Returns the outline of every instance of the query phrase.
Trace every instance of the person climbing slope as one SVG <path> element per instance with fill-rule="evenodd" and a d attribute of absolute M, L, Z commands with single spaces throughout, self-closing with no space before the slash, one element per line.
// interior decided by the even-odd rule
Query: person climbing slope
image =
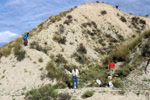
<path fill-rule="evenodd" d="M 73 81 L 72 88 L 74 88 L 74 84 L 76 80 L 76 88 L 78 88 L 78 76 L 79 72 L 77 68 L 76 67 L 75 65 L 74 68 L 72 71 L 73 77 Z"/>
<path fill-rule="evenodd" d="M 27 39 L 29 35 L 29 33 L 25 33 L 24 36 L 24 45 L 27 46 L 28 44 L 28 40 Z"/>

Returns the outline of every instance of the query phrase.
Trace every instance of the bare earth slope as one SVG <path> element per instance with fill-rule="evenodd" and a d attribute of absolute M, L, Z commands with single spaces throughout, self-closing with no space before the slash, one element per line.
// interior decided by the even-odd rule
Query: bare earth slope
<path fill-rule="evenodd" d="M 84 4 L 74 9 L 65 16 L 67 17 L 62 17 L 60 21 L 51 22 L 50 18 L 41 24 L 41 28 L 40 26 L 30 32 L 32 36 L 29 39 L 29 45 L 25 48 L 22 44 L 22 49 L 26 51 L 25 59 L 21 61 L 17 61 L 16 57 L 15 57 L 13 52 L 7 57 L 2 56 L 0 59 L 0 79 L 1 77 L 0 86 L 0 96 L 1 94 L 0 100 L 11 100 L 11 96 L 9 99 L 9 96 L 16 95 L 20 95 L 24 92 L 32 88 L 36 88 L 42 85 L 50 83 L 53 84 L 57 81 L 52 81 L 46 78 L 43 80 L 41 80 L 41 76 L 43 76 L 47 73 L 45 69 L 46 65 L 51 59 L 59 54 L 61 54 L 69 63 L 73 64 L 80 65 L 75 59 L 76 58 L 72 57 L 74 53 L 78 53 L 77 50 L 81 44 L 86 47 L 87 51 L 86 56 L 91 63 L 97 63 L 101 64 L 103 62 L 101 61 L 112 49 L 109 47 L 112 46 L 112 48 L 133 36 L 139 34 L 145 30 L 150 28 L 150 18 L 140 16 L 130 15 L 126 13 L 120 11 L 114 7 L 110 5 L 103 3 L 87 3 L 89 4 Z M 34 41 L 38 43 L 42 48 L 47 48 L 47 54 L 40 51 L 35 49 L 31 49 L 30 44 L 34 42 Z M 66 38 L 66 42 L 63 44 L 58 42 L 54 39 L 55 35 Z M 43 62 L 39 62 L 39 58 L 43 58 Z M 97 92 L 96 95 L 95 100 L 99 98 Z M 104 95 L 104 100 L 108 99 L 106 95 Z M 110 37 L 113 41 L 114 40 L 118 42 L 114 42 L 110 41 Z M 126 98 L 121 96 L 120 96 L 120 98 Z M 15 100 L 21 100 L 20 98 Z M 137 100 L 142 100 L 140 99 L 134 99 Z M 117 100 L 116 98 L 112 100 Z"/>

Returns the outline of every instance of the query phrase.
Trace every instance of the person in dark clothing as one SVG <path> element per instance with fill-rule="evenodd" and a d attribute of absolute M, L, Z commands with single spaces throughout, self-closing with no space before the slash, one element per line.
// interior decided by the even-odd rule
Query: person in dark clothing
<path fill-rule="evenodd" d="M 26 33 L 24 36 L 24 45 L 27 46 L 28 44 L 28 40 L 27 39 L 29 35 L 29 33 Z"/>

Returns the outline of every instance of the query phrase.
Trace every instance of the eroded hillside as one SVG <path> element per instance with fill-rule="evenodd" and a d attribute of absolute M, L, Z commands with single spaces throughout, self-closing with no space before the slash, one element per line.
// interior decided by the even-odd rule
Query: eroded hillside
<path fill-rule="evenodd" d="M 65 79 L 65 78 L 70 76 L 70 73 L 73 65 L 80 66 L 80 70 L 81 69 L 89 70 L 87 66 L 94 66 L 99 65 L 100 71 L 102 74 L 97 76 L 98 72 L 95 73 L 95 69 L 89 69 L 91 70 L 90 74 L 94 74 L 95 76 L 91 81 L 96 77 L 106 77 L 107 73 L 106 66 L 102 64 L 106 61 L 105 58 L 113 59 L 117 62 L 127 63 L 122 65 L 127 66 L 127 64 L 137 65 L 132 63 L 141 55 L 138 53 L 139 56 L 134 56 L 135 48 L 139 48 L 138 45 L 143 41 L 143 45 L 141 45 L 141 48 L 144 48 L 146 42 L 148 37 L 141 35 L 144 31 L 150 28 L 150 18 L 128 14 L 120 11 L 114 7 L 110 5 L 103 3 L 89 3 L 70 9 L 72 10 L 63 12 L 58 15 L 49 17 L 46 21 L 41 23 L 38 27 L 30 31 L 29 40 L 29 45 L 26 47 L 23 46 L 23 41 L 21 37 L 0 48 L 0 68 L 1 88 L 0 95 L 15 95 L 23 93 L 26 91 L 49 83 L 54 84 Z M 131 59 L 133 62 L 128 61 L 125 57 L 119 58 L 113 55 L 117 47 L 122 48 L 120 46 L 125 44 L 126 48 L 126 43 L 131 40 L 135 41 L 131 44 L 131 51 L 130 51 L 125 54 L 127 58 Z M 81 78 L 83 82 L 89 84 L 89 82 L 85 79 L 84 72 L 81 73 Z M 119 49 L 119 52 L 124 52 L 123 49 Z M 81 61 L 78 59 L 79 55 L 82 59 Z M 120 72 L 116 73 L 126 76 Z M 134 45 L 136 38 L 138 38 L 136 43 Z M 147 59 L 143 60 L 144 64 Z M 65 70 L 62 72 L 58 71 L 60 70 Z M 127 46 L 130 50 L 130 45 Z M 131 71 L 135 69 L 133 68 Z"/>

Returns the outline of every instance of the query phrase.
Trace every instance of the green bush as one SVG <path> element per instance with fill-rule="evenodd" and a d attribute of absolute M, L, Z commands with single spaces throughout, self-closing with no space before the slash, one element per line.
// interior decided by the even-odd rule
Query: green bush
<path fill-rule="evenodd" d="M 114 78 L 112 82 L 115 88 L 123 88 L 124 87 L 121 79 L 119 78 Z"/>
<path fill-rule="evenodd" d="M 64 33 L 65 29 L 65 27 L 61 24 L 60 23 L 58 30 L 59 35 L 60 34 Z"/>
<path fill-rule="evenodd" d="M 107 39 L 108 38 L 112 38 L 112 36 L 110 34 L 106 34 Z"/>
<path fill-rule="evenodd" d="M 118 42 L 115 38 L 111 37 L 113 38 L 110 38 L 110 42 L 114 42 L 114 43 Z"/>
<path fill-rule="evenodd" d="M 126 22 L 126 20 L 124 16 L 121 16 L 120 20 L 123 22 Z"/>
<path fill-rule="evenodd" d="M 73 66 L 75 65 L 64 65 L 64 68 L 70 72 L 72 72 Z"/>
<path fill-rule="evenodd" d="M 54 35 L 53 38 L 53 40 L 58 42 L 59 41 L 61 40 L 61 36 L 59 35 Z"/>
<path fill-rule="evenodd" d="M 129 56 L 131 53 L 140 42 L 142 40 L 139 38 L 134 38 L 136 39 L 132 39 L 127 42 L 123 43 L 117 47 L 116 48 L 109 56 L 105 58 L 104 63 L 108 63 L 107 59 L 112 60 L 116 62 L 117 61 L 127 61 L 129 58 Z"/>
<path fill-rule="evenodd" d="M 124 41 L 124 37 L 122 35 L 118 34 L 117 33 L 118 38 L 122 41 Z"/>
<path fill-rule="evenodd" d="M 14 46 L 14 51 L 15 55 L 18 54 L 18 53 L 21 49 L 22 48 L 20 44 L 21 43 L 15 42 L 13 46 Z"/>
<path fill-rule="evenodd" d="M 55 78 L 56 78 L 57 69 L 56 68 L 53 61 L 52 61 L 48 62 L 48 63 L 46 67 L 46 69 L 48 72 L 47 76 L 53 80 Z"/>
<path fill-rule="evenodd" d="M 86 83 L 95 81 L 96 79 L 100 79 L 102 81 L 106 81 L 107 80 L 108 72 L 104 67 L 104 69 L 100 69 L 100 68 L 95 66 L 91 66 L 89 69 L 85 69 L 80 72 L 80 78 L 82 82 Z"/>
<path fill-rule="evenodd" d="M 9 54 L 10 56 L 11 50 L 12 49 L 6 46 L 4 46 L 3 48 L 2 46 L 0 53 L 1 51 L 1 55 L 4 55 L 6 58 Z"/>
<path fill-rule="evenodd" d="M 22 37 L 18 37 L 15 41 L 16 42 L 22 44 L 23 40 L 23 38 Z"/>
<path fill-rule="evenodd" d="M 81 43 L 77 49 L 78 52 L 81 53 L 86 54 L 87 52 L 87 50 L 83 44 Z"/>
<path fill-rule="evenodd" d="M 63 93 L 59 94 L 58 100 L 70 100 L 71 99 L 71 95 L 68 94 L 70 93 Z"/>
<path fill-rule="evenodd" d="M 67 15 L 68 20 L 69 19 L 72 19 L 72 15 Z"/>
<path fill-rule="evenodd" d="M 89 97 L 92 97 L 94 93 L 94 91 L 86 91 L 82 96 L 83 99 L 85 99 Z"/>
<path fill-rule="evenodd" d="M 48 71 L 47 77 L 51 78 L 52 80 L 56 79 L 58 81 L 66 81 L 68 79 L 68 75 L 63 71 L 65 70 L 60 69 L 55 67 L 55 65 L 53 61 L 52 61 L 48 62 L 48 63 L 46 67 L 47 72 Z"/>
<path fill-rule="evenodd" d="M 102 11 L 101 12 L 102 16 L 103 15 L 107 14 L 107 12 L 108 11 L 104 10 Z"/>
<path fill-rule="evenodd" d="M 25 100 L 56 100 L 58 96 L 58 92 L 50 85 L 47 85 L 43 86 L 41 88 L 37 89 L 33 89 L 27 92 L 25 96 Z"/>
<path fill-rule="evenodd" d="M 39 57 L 38 62 L 42 63 L 44 61 L 42 60 L 44 59 L 40 58 Z"/>
<path fill-rule="evenodd" d="M 67 84 L 63 82 L 59 83 L 58 83 L 53 86 L 54 89 L 65 89 L 67 86 Z"/>
<path fill-rule="evenodd" d="M 70 25 L 71 22 L 72 24 L 72 19 L 68 19 L 64 21 L 64 24 L 69 25 Z"/>
<path fill-rule="evenodd" d="M 32 41 L 34 42 L 30 43 L 30 47 L 31 49 L 35 49 L 39 51 L 41 51 L 46 54 L 47 54 L 47 53 L 50 49 L 45 47 L 44 49 L 42 46 L 40 46 L 38 42 Z"/>
<path fill-rule="evenodd" d="M 59 53 L 56 57 L 55 62 L 61 64 L 59 63 L 63 63 L 66 64 L 67 62 L 67 60 L 60 54 Z"/>
<path fill-rule="evenodd" d="M 96 1 L 96 3 L 101 3 L 98 1 Z"/>
<path fill-rule="evenodd" d="M 66 37 L 64 36 L 62 37 L 61 38 L 58 42 L 58 43 L 65 44 L 66 44 Z"/>
<path fill-rule="evenodd" d="M 60 15 L 62 17 L 66 16 L 70 11 L 63 11 L 65 12 L 60 12 L 59 16 Z"/>
<path fill-rule="evenodd" d="M 15 57 L 16 56 L 18 61 L 22 61 L 25 57 L 26 51 L 22 50 L 20 50 L 20 51 L 15 53 Z"/>

